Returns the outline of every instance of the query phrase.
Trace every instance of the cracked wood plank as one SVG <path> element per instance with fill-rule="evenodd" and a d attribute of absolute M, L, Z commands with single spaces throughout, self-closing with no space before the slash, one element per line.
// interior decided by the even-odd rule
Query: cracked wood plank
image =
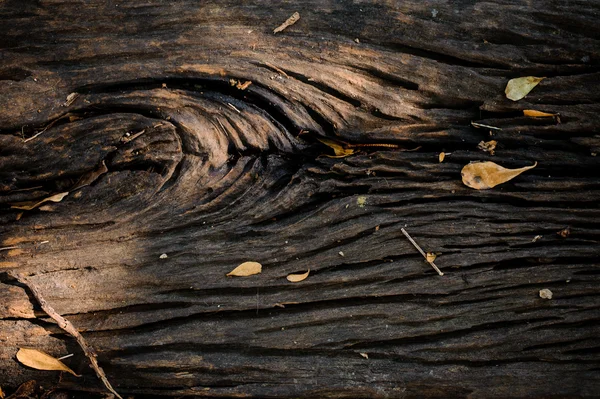
<path fill-rule="evenodd" d="M 0 74 L 0 247 L 19 247 L 0 252 L 0 383 L 9 388 L 32 378 L 51 388 L 103 391 L 76 344 L 39 311 L 6 271 L 26 273 L 56 310 L 74 323 L 98 353 L 98 359 L 117 391 L 127 394 L 158 394 L 218 397 L 502 397 L 595 396 L 598 390 L 598 227 L 600 186 L 597 127 L 600 123 L 598 2 L 478 2 L 306 2 L 273 8 L 253 1 L 111 3 L 97 0 L 78 4 L 61 0 L 35 3 L 7 1 L 0 4 L 3 23 Z M 539 162 L 536 168 L 490 191 L 474 191 L 461 184 L 460 168 L 474 160 L 493 161 L 511 169 Z M 76 353 L 66 361 L 83 379 L 32 370 L 19 365 L 14 358 L 18 346 L 32 346 L 56 357 Z M 417 151 L 358 146 L 357 154 L 340 160 L 320 156 L 328 151 L 317 136 L 356 144 L 388 144 Z M 530 75 L 548 77 L 524 99 L 514 103 L 503 96 L 508 79 Z M 438 277 L 401 233 L 404 226 L 428 252 L 441 252 L 436 261 L 446 275 Z M 9 204 L 40 199 L 75 188 L 66 199 L 21 214 Z M 246 259 L 263 263 L 262 275 L 231 280 L 224 275 Z M 271 30 L 297 10 L 303 18 L 275 36 Z M 523 117 L 523 108 L 558 113 L 561 119 Z M 88 186 L 76 188 L 77 183 L 104 164 L 108 170 Z M 497 140 L 495 157 L 476 149 L 480 140 Z M 284 277 L 311 268 L 310 278 L 293 286 Z M 230 79 L 253 82 L 244 91 L 231 86 Z M 471 122 L 502 128 L 498 132 L 472 128 Z M 543 287 L 553 290 L 553 300 L 538 298 Z M 567 226 L 572 230 L 567 238 L 555 234 Z M 452 154 L 437 162 L 440 151 Z"/>

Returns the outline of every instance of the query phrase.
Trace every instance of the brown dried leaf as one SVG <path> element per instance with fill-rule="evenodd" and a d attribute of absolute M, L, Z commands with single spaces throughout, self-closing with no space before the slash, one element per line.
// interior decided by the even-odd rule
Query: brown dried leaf
<path fill-rule="evenodd" d="M 478 148 L 489 153 L 490 155 L 494 155 L 495 154 L 495 150 L 497 143 L 497 141 L 493 140 L 487 142 L 483 141 L 482 141 L 478 144 Z"/>
<path fill-rule="evenodd" d="M 446 154 L 443 152 L 442 151 L 439 155 L 439 161 L 440 163 L 444 161 L 445 157 Z"/>
<path fill-rule="evenodd" d="M 97 178 L 108 171 L 104 159 L 99 166 L 95 169 L 83 175 L 79 180 L 71 191 L 73 191 L 88 185 L 92 183 L 97 180 Z"/>
<path fill-rule="evenodd" d="M 531 117 L 554 117 L 558 115 L 558 114 L 542 112 L 543 111 L 531 110 L 523 110 L 523 112 L 524 116 Z"/>
<path fill-rule="evenodd" d="M 273 33 L 277 33 L 282 31 L 288 27 L 294 24 L 300 19 L 300 15 L 298 12 L 294 12 L 285 22 L 273 30 Z"/>
<path fill-rule="evenodd" d="M 75 376 L 81 377 L 63 363 L 59 360 L 45 353 L 35 349 L 20 348 L 16 355 L 18 361 L 25 365 L 38 370 L 49 370 L 69 372 Z"/>
<path fill-rule="evenodd" d="M 344 145 L 345 143 L 339 141 L 323 138 L 317 138 L 320 142 L 328 146 L 334 150 L 335 156 L 327 155 L 327 157 L 336 158 L 342 158 L 354 154 L 354 150 L 350 148 L 345 148 Z"/>
<path fill-rule="evenodd" d="M 479 190 L 489 189 L 512 179 L 520 174 L 537 166 L 537 162 L 531 166 L 515 169 L 508 169 L 500 166 L 493 162 L 475 162 L 466 165 L 461 172 L 463 183 L 467 186 Z"/>
<path fill-rule="evenodd" d="M 564 238 L 567 238 L 570 234 L 571 233 L 570 226 L 568 226 L 561 230 L 562 231 L 557 232 L 557 236 L 558 235 Z"/>
<path fill-rule="evenodd" d="M 59 202 L 70 193 L 68 192 L 62 192 L 64 193 L 59 193 L 46 198 L 39 201 L 34 201 L 11 204 L 11 208 L 15 209 L 26 210 L 31 210 L 36 208 L 42 204 L 46 202 Z"/>
<path fill-rule="evenodd" d="M 527 76 L 529 77 L 524 77 L 512 79 L 509 81 L 506 87 L 505 92 L 507 98 L 513 101 L 517 101 L 523 98 L 536 86 L 546 77 L 539 77 Z"/>
<path fill-rule="evenodd" d="M 249 261 L 241 264 L 229 273 L 228 272 L 227 276 L 236 276 L 238 277 L 249 276 L 261 273 L 262 269 L 262 265 L 257 262 Z"/>
<path fill-rule="evenodd" d="M 310 270 L 309 268 L 308 271 L 306 273 L 298 274 L 291 274 L 287 276 L 287 280 L 294 283 L 296 282 L 300 282 L 304 280 L 309 276 Z"/>

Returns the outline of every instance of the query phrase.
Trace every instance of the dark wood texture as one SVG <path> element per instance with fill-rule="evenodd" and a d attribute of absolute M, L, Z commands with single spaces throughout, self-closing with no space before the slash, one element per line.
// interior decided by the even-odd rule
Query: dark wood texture
<path fill-rule="evenodd" d="M 130 1 L 0 0 L 0 246 L 19 248 L 0 250 L 0 382 L 6 391 L 31 378 L 48 387 L 103 391 L 77 344 L 41 311 L 27 290 L 7 273 L 25 273 L 55 309 L 77 326 L 92 346 L 115 389 L 124 394 L 194 395 L 212 397 L 468 397 L 473 398 L 594 397 L 599 391 L 600 160 L 600 3 L 596 1 L 311 1 L 278 3 L 245 1 Z M 492 160 L 506 167 L 538 166 L 510 182 L 484 192 L 462 185 L 460 168 L 476 160 Z M 76 354 L 65 362 L 83 378 L 19 366 L 14 356 L 19 346 L 38 348 L 56 356 Z M 508 79 L 528 75 L 548 77 L 524 99 L 514 103 L 503 96 Z M 332 151 L 315 139 L 320 136 L 357 144 L 393 144 L 399 147 L 358 147 L 355 155 L 341 159 L 323 157 Z M 436 262 L 446 274 L 440 278 L 400 233 L 404 226 L 426 250 L 441 253 Z M 263 263 L 262 275 L 230 279 L 224 275 L 246 259 Z M 69 191 L 64 199 L 27 212 L 9 206 Z M 277 35 L 271 31 L 297 10 L 301 20 Z M 311 276 L 299 284 L 288 283 L 285 275 L 311 268 Z M 559 118 L 526 118 L 524 108 L 561 114 Z M 480 140 L 497 140 L 495 156 L 476 149 Z M 253 82 L 245 91 L 230 85 L 230 79 Z M 537 292 L 546 287 L 554 292 L 553 300 L 540 299 Z M 499 127 L 503 130 L 475 129 L 471 121 Z M 451 153 L 439 164 L 439 152 Z M 556 234 L 569 225 L 569 236 Z M 105 163 L 107 173 L 95 176 Z"/>

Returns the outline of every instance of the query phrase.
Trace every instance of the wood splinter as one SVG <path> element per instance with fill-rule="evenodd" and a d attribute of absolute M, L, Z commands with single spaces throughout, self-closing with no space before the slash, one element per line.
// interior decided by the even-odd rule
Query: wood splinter
<path fill-rule="evenodd" d="M 427 257 L 427 255 L 422 249 L 407 232 L 404 228 L 401 228 L 401 231 L 417 250 L 422 254 L 425 259 L 434 269 L 441 277 L 445 274 L 435 265 L 435 263 Z"/>
<path fill-rule="evenodd" d="M 70 321 L 67 320 L 55 311 L 46 301 L 35 284 L 31 283 L 24 275 L 9 272 L 10 275 L 28 288 L 36 299 L 46 314 L 56 321 L 59 327 L 75 338 L 77 342 L 90 362 L 92 368 L 108 390 L 118 398 L 123 399 L 114 389 L 108 380 L 103 370 L 98 364 L 94 350 L 89 346 L 83 337 Z"/>

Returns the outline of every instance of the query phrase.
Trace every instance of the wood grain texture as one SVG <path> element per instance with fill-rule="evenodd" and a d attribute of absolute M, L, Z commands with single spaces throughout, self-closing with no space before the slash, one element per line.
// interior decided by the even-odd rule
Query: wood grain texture
<path fill-rule="evenodd" d="M 55 310 L 71 321 L 98 352 L 98 361 L 119 394 L 215 397 L 540 397 L 595 397 L 599 389 L 599 267 L 600 127 L 600 1 L 504 1 L 298 2 L 220 1 L 136 2 L 43 0 L 38 2 L 0 1 L 0 224 L 1 247 L 18 246 L 0 253 L 0 382 L 6 390 L 34 377 L 45 386 L 99 392 L 103 390 L 75 342 L 44 316 L 27 291 L 6 273 L 25 273 Z M 537 167 L 492 190 L 476 191 L 461 184 L 460 169 L 470 161 L 493 161 L 510 169 L 539 163 Z M 19 365 L 14 358 L 19 346 L 33 347 L 56 356 L 76 353 L 64 362 L 84 378 L 37 371 Z M 528 96 L 516 103 L 504 97 L 507 80 L 529 75 L 546 77 Z M 390 144 L 396 147 L 359 146 L 355 155 L 337 160 L 323 156 L 332 152 L 315 138 L 337 139 L 354 145 Z M 441 253 L 435 262 L 446 274 L 440 278 L 400 232 L 403 226 L 426 251 Z M 231 279 L 224 275 L 246 260 L 263 264 L 261 275 Z M 65 199 L 27 212 L 10 208 L 11 204 L 39 200 L 67 190 Z M 271 32 L 297 10 L 302 19 L 276 35 Z M 524 117 L 525 108 L 559 114 L 561 119 Z M 477 143 L 493 139 L 499 142 L 494 156 L 477 149 Z M 286 275 L 312 270 L 302 283 L 288 283 Z M 553 291 L 552 301 L 537 296 L 544 287 Z M 474 129 L 471 121 L 503 129 Z M 240 91 L 235 82 L 253 82 Z M 569 225 L 569 236 L 556 234 Z M 104 162 L 107 173 L 95 175 Z"/>

